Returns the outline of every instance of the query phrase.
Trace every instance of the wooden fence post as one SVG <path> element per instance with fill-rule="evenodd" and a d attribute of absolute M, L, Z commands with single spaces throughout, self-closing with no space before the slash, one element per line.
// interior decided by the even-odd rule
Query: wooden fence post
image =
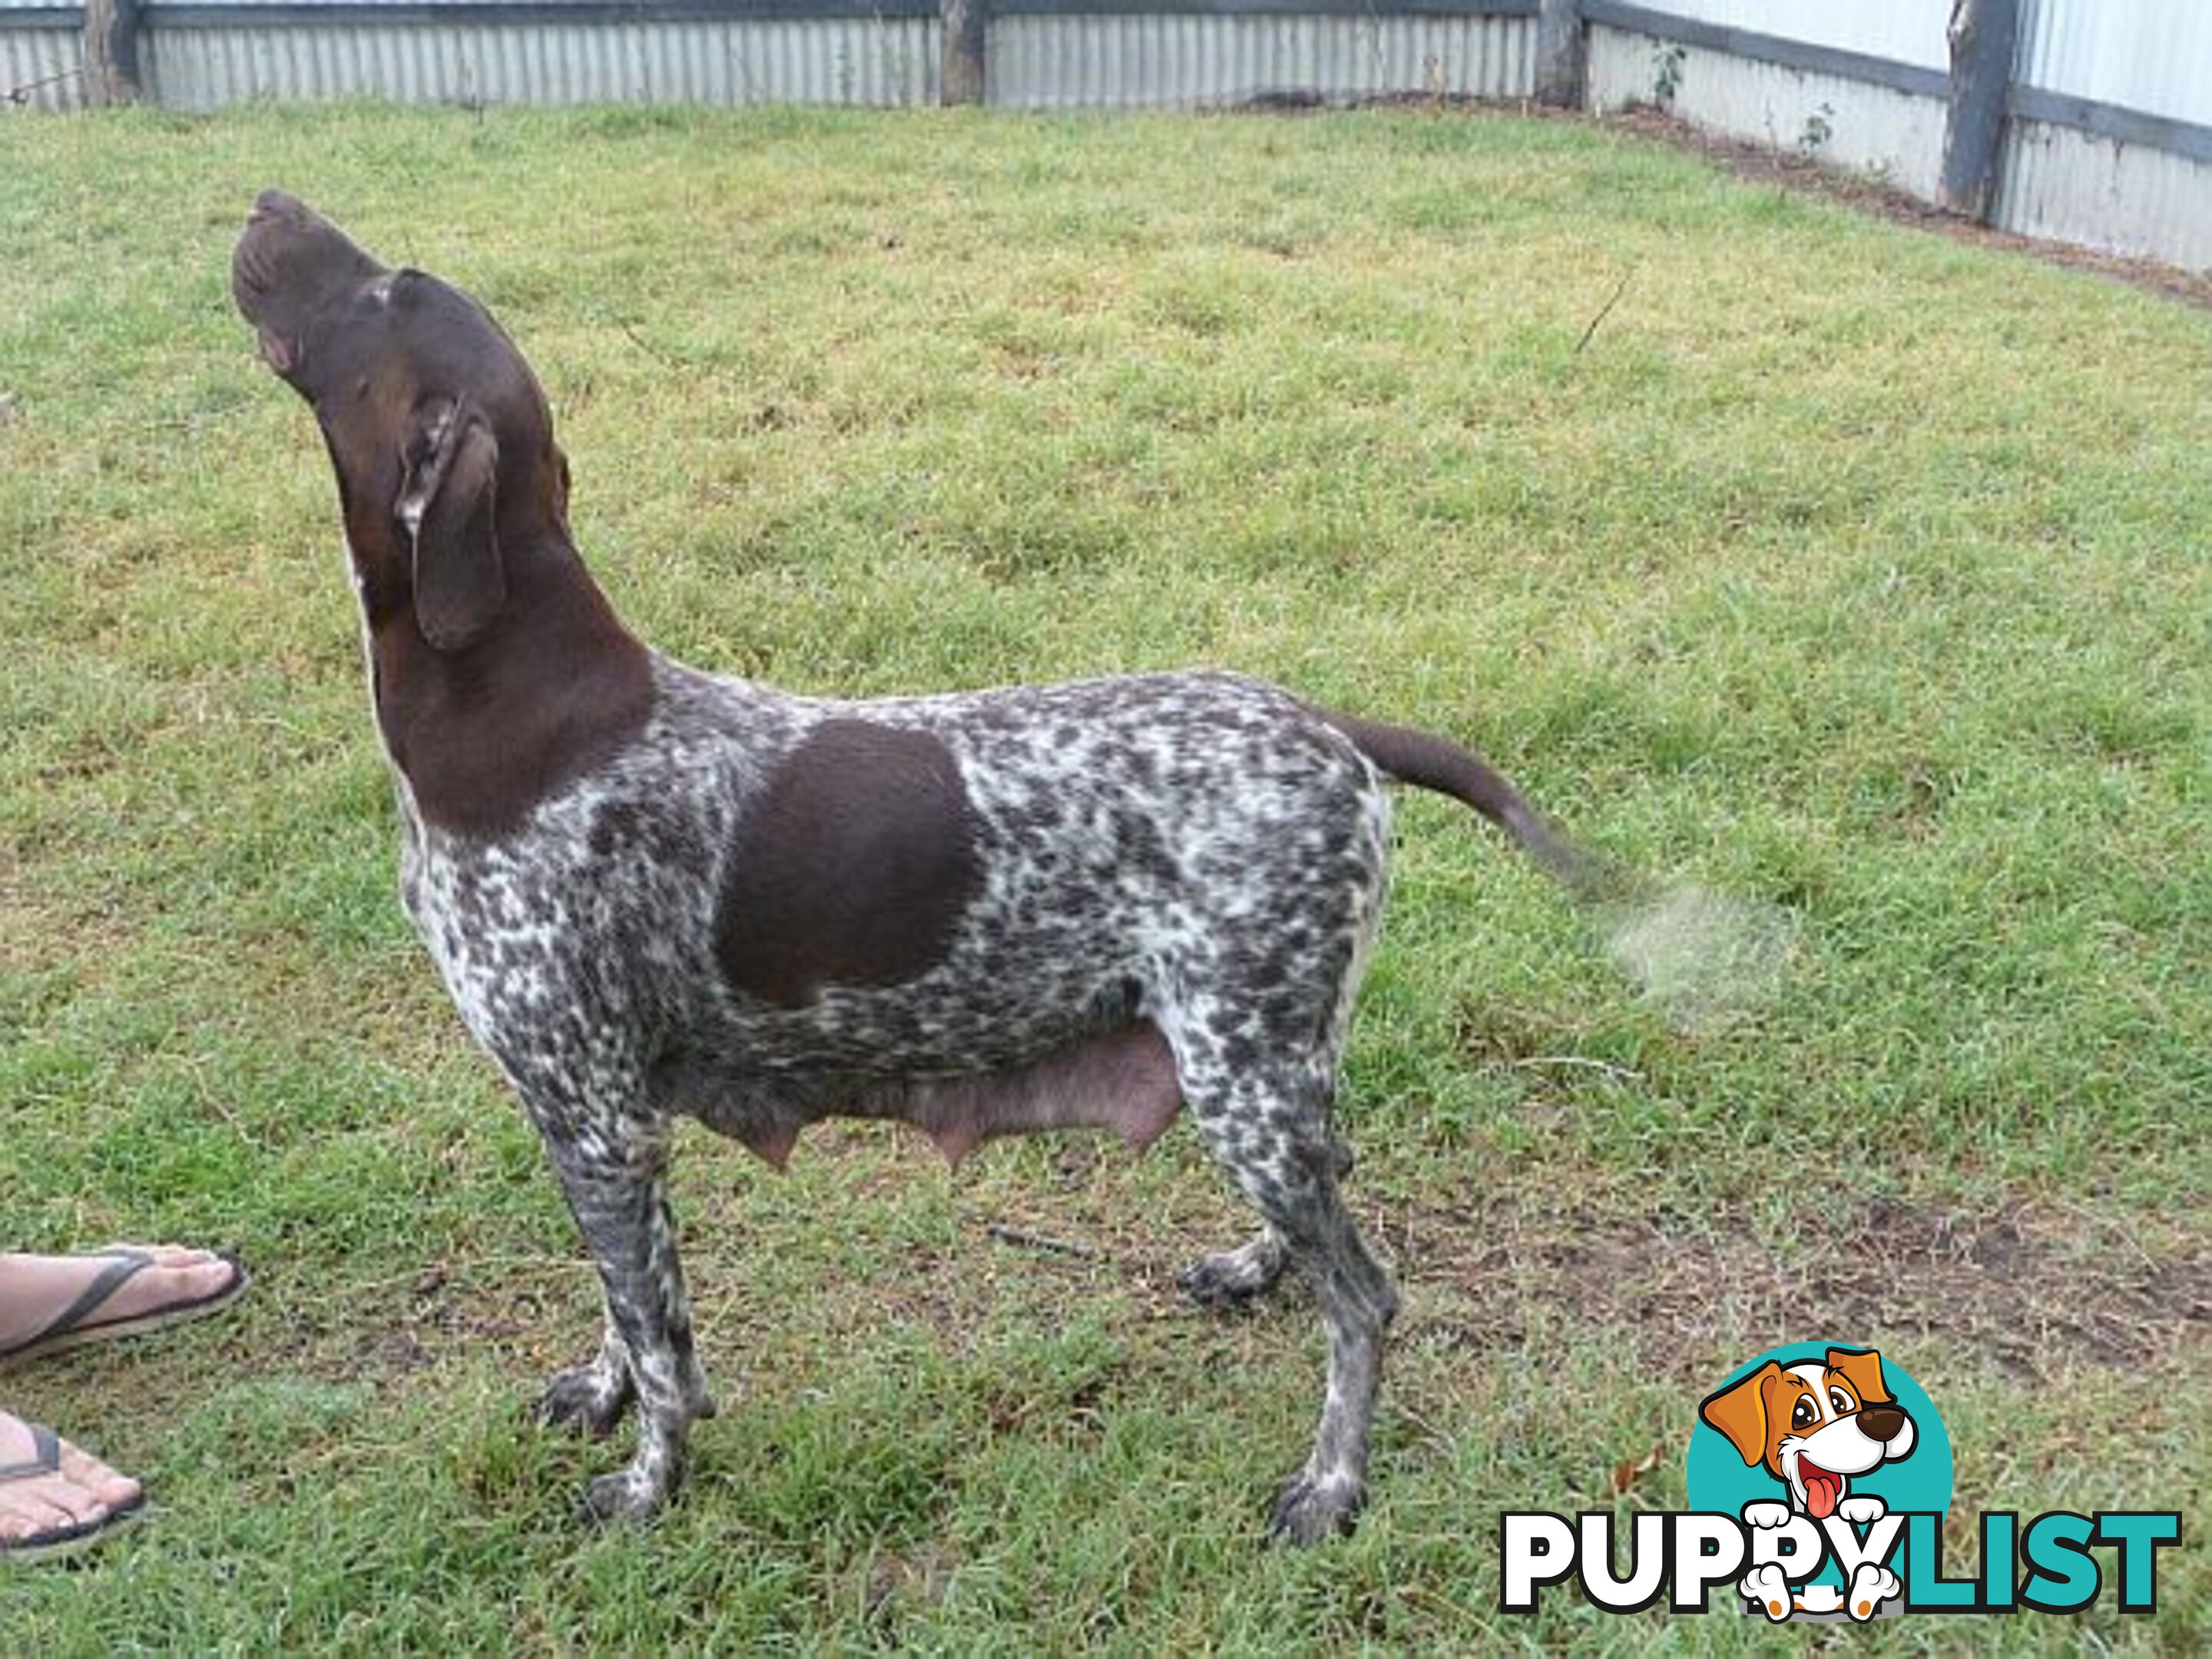
<path fill-rule="evenodd" d="M 83 27 L 83 90 L 87 103 L 95 107 L 134 102 L 140 94 L 137 43 L 139 13 L 137 0 L 85 0 Z"/>
<path fill-rule="evenodd" d="M 2018 27 L 2017 0 L 1954 0 L 1949 26 L 1950 86 L 1941 185 L 1944 207 L 1985 222 L 1992 207 L 2008 94 L 2011 86 Z"/>
<path fill-rule="evenodd" d="M 1587 28 L 1579 13 L 1579 0 L 1539 0 L 1534 92 L 1539 104 L 1579 110 L 1585 103 L 1587 68 Z"/>
<path fill-rule="evenodd" d="M 986 57 L 990 0 L 942 0 L 943 46 L 941 65 L 940 102 L 946 106 L 983 103 L 986 93 Z"/>

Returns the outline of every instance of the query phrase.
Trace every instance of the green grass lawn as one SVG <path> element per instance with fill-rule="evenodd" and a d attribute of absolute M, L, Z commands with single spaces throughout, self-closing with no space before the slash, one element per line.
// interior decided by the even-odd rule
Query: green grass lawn
<path fill-rule="evenodd" d="M 1568 1592 L 1532 1620 L 1497 1612 L 1500 1510 L 1685 1506 L 1681 1454 L 1698 1400 L 1741 1359 L 1793 1339 L 1875 1344 L 1930 1391 L 1958 1449 L 1950 1564 L 1972 1562 L 1975 1510 L 2181 1507 L 2154 1617 L 1898 1620 L 1852 1641 L 1877 1650 L 2196 1651 L 2212 1616 L 2212 320 L 2120 286 L 1880 223 L 1583 124 L 1405 112 L 1291 119 L 348 110 L 0 119 L 0 1240 L 32 1249 L 168 1235 L 239 1249 L 258 1284 L 226 1320 L 0 1376 L 0 1402 L 56 1424 L 149 1480 L 155 1512 L 83 1565 L 0 1573 L 0 1647 L 10 1652 L 913 1649 L 957 1653 L 1798 1650 L 1736 1617 L 1600 1619 Z M 575 466 L 578 539 L 637 629 L 683 658 L 811 690 L 868 694 L 1211 662 L 1473 743 L 1585 839 L 1653 875 L 1790 907 L 1802 929 L 1792 972 L 1758 1011 L 1687 1027 L 1634 992 L 1563 896 L 1449 803 L 1405 800 L 1393 908 L 1355 1033 L 1342 1119 L 1361 1156 L 1352 1202 L 1405 1285 L 1366 1522 L 1348 1543 L 1300 1556 L 1260 1547 L 1266 1504 L 1304 1449 L 1322 1346 L 1305 1297 L 1227 1319 L 1183 1306 L 1174 1274 L 1247 1221 L 1186 1132 L 1139 1163 L 1091 1140 L 1002 1145 L 951 1176 L 917 1138 L 858 1126 L 815 1133 L 781 1178 L 700 1131 L 686 1134 L 677 1188 L 703 1351 L 721 1397 L 683 1501 L 650 1531 L 586 1534 L 569 1517 L 580 1482 L 624 1454 L 538 1435 L 526 1418 L 541 1377 L 596 1340 L 595 1287 L 531 1133 L 454 1018 L 396 906 L 394 814 L 365 701 L 331 483 L 312 420 L 258 365 L 227 294 L 228 247 L 255 191 L 275 182 L 485 299 L 537 365 Z M 1658 1443 L 1660 1465 L 1617 1500 L 1607 1472 Z"/>

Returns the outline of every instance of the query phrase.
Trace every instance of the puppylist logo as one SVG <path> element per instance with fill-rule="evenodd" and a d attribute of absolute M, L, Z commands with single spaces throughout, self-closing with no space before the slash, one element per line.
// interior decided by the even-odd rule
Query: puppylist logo
<path fill-rule="evenodd" d="M 2046 1512 L 2023 1525 L 2013 1511 L 1979 1515 L 1981 1571 L 1972 1578 L 1944 1577 L 1943 1522 L 1954 1485 L 1950 1441 L 1932 1401 L 1903 1369 L 1870 1348 L 1794 1344 L 1748 1361 L 1700 1402 L 1685 1468 L 1690 1511 L 1635 1514 L 1627 1533 L 1626 1573 L 1616 1574 L 1616 1515 L 1587 1510 L 1573 1519 L 1536 1510 L 1504 1514 L 1501 1531 L 1501 1608 L 1532 1613 L 1541 1591 L 1577 1577 L 1584 1600 L 1607 1613 L 1634 1613 L 1662 1602 L 1677 1613 L 1710 1612 L 1713 1591 L 1726 1587 L 1725 1601 L 1776 1622 L 1862 1622 L 1900 1613 L 2078 1613 L 2095 1603 L 2106 1588 L 2106 1565 L 2092 1551 L 2106 1550 L 2121 1613 L 2154 1612 L 2158 1553 L 2180 1539 L 2178 1511 Z"/>

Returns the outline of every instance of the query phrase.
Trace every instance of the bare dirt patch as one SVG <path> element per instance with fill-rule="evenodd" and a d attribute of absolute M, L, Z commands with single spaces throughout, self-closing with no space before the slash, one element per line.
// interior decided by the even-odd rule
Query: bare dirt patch
<path fill-rule="evenodd" d="M 2212 1246 L 2187 1227 L 2160 1236 L 2128 1221 L 2047 1197 L 2006 1196 L 1985 1202 L 1907 1197 L 1705 1207 L 1595 1170 L 1553 1169 L 1540 1181 L 1499 1182 L 1461 1202 L 1378 1201 L 1352 1188 L 1353 1207 L 1407 1293 L 1393 1340 L 1411 1347 L 1482 1355 L 1551 1352 L 1592 1332 L 1645 1373 L 1701 1386 L 1723 1365 L 1788 1340 L 1911 1343 L 1965 1370 L 2041 1387 L 2086 1368 L 2136 1375 L 2161 1370 L 2212 1351 Z M 1133 1161 L 1079 1137 L 1069 1139 L 1044 1180 L 993 1181 L 960 1198 L 951 1236 L 903 1238 L 864 1201 L 872 1185 L 918 1178 L 915 1149 L 866 1131 L 830 1130 L 808 1152 L 847 1165 L 863 1201 L 845 1219 L 877 1259 L 860 1285 L 832 1279 L 800 1306 L 738 1291 L 760 1249 L 835 1252 L 828 1241 L 762 1240 L 736 1198 L 694 1206 L 686 1236 L 702 1344 L 712 1352 L 835 1351 L 896 1323 L 919 1327 L 954 1349 L 997 1319 L 1021 1322 L 1084 1305 L 1127 1329 L 1200 1328 L 1236 1352 L 1270 1339 L 1243 1321 L 1200 1321 L 1176 1282 L 1196 1254 L 1244 1237 L 1250 1217 L 1194 1159 L 1189 1180 L 1139 1184 Z M 275 1347 L 287 1366 L 329 1376 L 401 1377 L 487 1352 L 524 1382 L 576 1358 L 593 1328 L 594 1279 L 579 1255 L 449 1262 L 289 1307 Z"/>
<path fill-rule="evenodd" d="M 1413 1211 L 1388 1224 L 1387 1235 L 1410 1273 L 1445 1287 L 1407 1338 L 1484 1351 L 1518 1349 L 1540 1339 L 1532 1318 L 1617 1330 L 1653 1370 L 1690 1381 L 1706 1377 L 1715 1358 L 1807 1336 L 1878 1342 L 1907 1334 L 2020 1382 L 2047 1382 L 2083 1364 L 2132 1371 L 2172 1360 L 2212 1343 L 2212 1259 L 2195 1240 L 2148 1243 L 2114 1224 L 2047 1202 L 2014 1199 L 1980 1209 L 1878 1197 L 1820 1224 L 1802 1212 L 1784 1225 L 1735 1211 L 1698 1214 L 1664 1202 L 1638 1206 L 1594 1200 L 1553 1205 L 1521 1193 L 1470 1206 Z"/>

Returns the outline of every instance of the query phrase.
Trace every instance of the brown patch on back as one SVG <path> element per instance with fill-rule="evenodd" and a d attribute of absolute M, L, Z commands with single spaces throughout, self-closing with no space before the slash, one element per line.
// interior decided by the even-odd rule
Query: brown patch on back
<path fill-rule="evenodd" d="M 933 734 L 852 719 L 832 719 L 815 727 L 786 758 L 743 825 L 718 904 L 714 949 L 724 974 L 735 989 L 781 1006 L 804 1006 L 826 986 L 885 986 L 912 981 L 941 961 L 980 879 L 968 798 L 951 755 Z"/>

